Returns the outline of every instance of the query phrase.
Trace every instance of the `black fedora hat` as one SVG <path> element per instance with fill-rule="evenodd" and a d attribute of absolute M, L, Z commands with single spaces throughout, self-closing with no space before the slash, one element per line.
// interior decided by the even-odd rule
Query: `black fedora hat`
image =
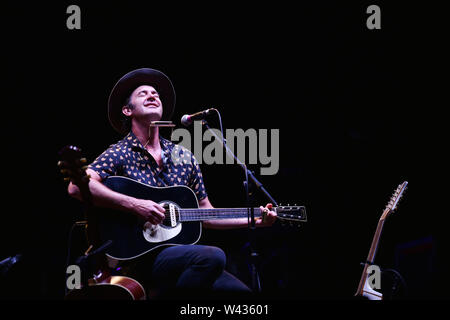
<path fill-rule="evenodd" d="M 169 78 L 163 72 L 149 68 L 142 68 L 131 71 L 120 78 L 111 91 L 108 101 L 108 118 L 113 128 L 121 134 L 125 134 L 122 122 L 123 117 L 122 108 L 125 104 L 126 100 L 136 88 L 142 85 L 152 85 L 158 92 L 163 105 L 163 112 L 161 120 L 169 120 L 172 116 L 175 106 L 176 97 L 174 88 Z"/>

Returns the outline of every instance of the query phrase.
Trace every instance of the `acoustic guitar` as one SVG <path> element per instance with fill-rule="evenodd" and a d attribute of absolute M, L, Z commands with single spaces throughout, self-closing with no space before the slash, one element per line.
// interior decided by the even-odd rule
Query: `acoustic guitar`
<path fill-rule="evenodd" d="M 112 275 L 107 265 L 106 255 L 102 254 L 94 255 L 93 270 L 86 269 L 81 272 L 92 272 L 91 277 L 87 276 L 87 283 L 83 283 L 81 288 L 70 290 L 65 297 L 66 300 L 101 300 L 105 299 L 128 300 L 143 300 L 147 297 L 145 291 L 142 285 L 134 279 L 129 277 Z M 86 167 L 86 159 L 81 157 L 81 150 L 74 146 L 65 146 L 59 153 L 61 159 L 58 163 L 65 181 L 74 183 L 80 190 L 85 208 L 85 219 L 86 235 L 89 248 L 85 253 L 86 257 L 92 249 L 97 250 L 103 245 L 98 233 L 98 220 L 92 202 L 92 196 L 88 188 L 89 178 L 85 171 Z"/>
<path fill-rule="evenodd" d="M 185 186 L 153 187 L 122 176 L 110 176 L 103 181 L 104 185 L 117 192 L 141 199 L 147 199 L 158 203 L 165 208 L 165 218 L 161 224 L 154 225 L 132 214 L 110 209 L 98 209 L 97 213 L 100 239 L 104 242 L 112 239 L 112 244 L 105 252 L 111 264 L 121 261 L 134 259 L 151 251 L 164 246 L 194 244 L 199 241 L 202 233 L 202 221 L 216 219 L 249 218 L 252 210 L 255 217 L 263 217 L 260 208 L 220 208 L 204 209 L 198 208 L 198 202 L 195 193 L 189 188 Z M 282 224 L 297 225 L 307 221 L 306 210 L 304 206 L 280 206 L 272 208 L 277 214 L 277 218 Z"/>

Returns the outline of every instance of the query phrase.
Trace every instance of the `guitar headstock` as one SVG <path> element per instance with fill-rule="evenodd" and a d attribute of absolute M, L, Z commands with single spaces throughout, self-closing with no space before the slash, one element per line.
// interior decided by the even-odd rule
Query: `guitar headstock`
<path fill-rule="evenodd" d="M 408 183 L 409 182 L 405 181 L 404 182 L 400 184 L 394 192 L 385 208 L 382 219 L 383 217 L 384 219 L 388 215 L 396 210 L 398 204 L 404 193 L 407 188 Z"/>
<path fill-rule="evenodd" d="M 295 224 L 299 226 L 301 221 L 302 222 L 307 222 L 307 219 L 306 210 L 304 206 L 296 206 L 298 205 L 291 206 L 287 205 L 289 206 L 279 206 L 273 209 L 275 210 L 277 214 L 277 218 L 281 221 L 282 224 L 287 223 L 291 225 Z"/>
<path fill-rule="evenodd" d="M 60 172 L 65 176 L 64 181 L 72 181 L 76 185 L 87 184 L 89 180 L 88 174 L 87 176 L 85 171 L 87 168 L 87 160 L 82 157 L 81 149 L 75 146 L 69 145 L 60 150 L 59 155 L 61 159 L 58 163 L 58 167 L 60 168 Z"/>

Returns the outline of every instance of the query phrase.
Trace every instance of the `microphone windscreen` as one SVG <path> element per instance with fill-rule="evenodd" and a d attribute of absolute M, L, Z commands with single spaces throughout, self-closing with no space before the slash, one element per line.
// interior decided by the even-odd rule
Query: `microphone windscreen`
<path fill-rule="evenodd" d="M 186 114 L 181 118 L 181 123 L 185 126 L 189 126 L 192 122 L 190 116 Z"/>

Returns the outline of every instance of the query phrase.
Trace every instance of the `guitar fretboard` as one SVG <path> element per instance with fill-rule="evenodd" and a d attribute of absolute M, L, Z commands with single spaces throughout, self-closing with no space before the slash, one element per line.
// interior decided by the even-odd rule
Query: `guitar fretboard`
<path fill-rule="evenodd" d="M 180 217 L 180 222 L 195 221 L 209 220 L 218 219 L 222 219 L 243 218 L 250 217 L 250 213 L 248 208 L 213 208 L 209 209 L 179 209 Z M 261 210 L 258 208 L 250 208 L 252 209 L 255 217 L 261 217 Z"/>

